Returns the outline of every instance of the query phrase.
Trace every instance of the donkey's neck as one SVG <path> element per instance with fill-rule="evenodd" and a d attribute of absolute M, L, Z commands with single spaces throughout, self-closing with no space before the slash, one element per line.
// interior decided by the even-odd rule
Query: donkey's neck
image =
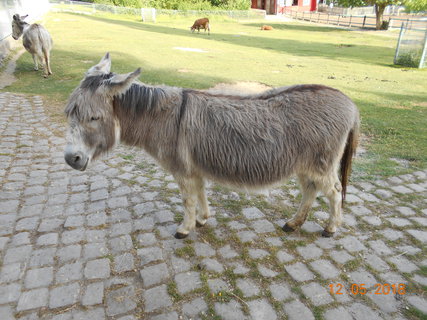
<path fill-rule="evenodd" d="M 149 86 L 139 83 L 135 83 L 122 95 L 114 98 L 114 112 L 120 123 L 121 134 L 120 138 L 122 143 L 129 145 L 142 147 L 155 158 L 160 161 L 173 149 L 171 145 L 176 145 L 177 133 L 177 123 L 179 116 L 179 106 L 181 102 L 181 89 L 170 87 L 155 87 Z"/>

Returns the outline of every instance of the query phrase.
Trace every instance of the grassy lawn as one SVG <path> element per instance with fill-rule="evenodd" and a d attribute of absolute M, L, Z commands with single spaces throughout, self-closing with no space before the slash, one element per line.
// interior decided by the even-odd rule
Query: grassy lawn
<path fill-rule="evenodd" d="M 298 23 L 273 23 L 274 31 L 261 31 L 259 27 L 267 21 L 249 22 L 234 22 L 223 19 L 211 19 L 211 35 L 189 33 L 189 26 L 194 22 L 192 18 L 163 19 L 156 23 L 143 23 L 131 17 L 107 16 L 89 16 L 65 13 L 51 13 L 46 18 L 45 25 L 51 33 L 54 40 L 54 48 L 52 52 L 52 68 L 54 75 L 45 81 L 39 73 L 32 71 L 32 59 L 28 53 L 24 53 L 17 63 L 16 76 L 19 80 L 3 91 L 42 95 L 49 102 L 52 121 L 63 121 L 63 107 L 67 98 L 89 67 L 98 62 L 105 52 L 110 51 L 113 60 L 112 71 L 120 73 L 129 72 L 141 66 L 143 70 L 140 80 L 146 83 L 198 88 L 207 88 L 221 82 L 254 81 L 273 86 L 281 86 L 299 83 L 319 83 L 340 89 L 354 100 L 360 109 L 362 118 L 363 146 L 366 152 L 356 163 L 355 170 L 358 175 L 368 179 L 378 175 L 387 176 L 427 167 L 427 70 L 400 68 L 392 65 L 396 41 L 396 34 L 390 33 L 380 36 L 370 32 L 345 30 Z M 206 52 L 178 51 L 177 47 L 201 49 Z M 404 160 L 398 163 L 392 159 Z"/>

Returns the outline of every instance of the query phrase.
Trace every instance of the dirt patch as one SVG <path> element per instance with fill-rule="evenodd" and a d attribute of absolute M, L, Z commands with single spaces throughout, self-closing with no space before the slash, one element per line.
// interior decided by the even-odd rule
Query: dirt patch
<path fill-rule="evenodd" d="M 257 94 L 268 90 L 272 88 L 272 87 L 266 85 L 261 83 L 255 82 L 238 82 L 234 83 L 222 83 L 218 84 L 211 88 L 205 91 L 216 94 L 237 95 Z"/>

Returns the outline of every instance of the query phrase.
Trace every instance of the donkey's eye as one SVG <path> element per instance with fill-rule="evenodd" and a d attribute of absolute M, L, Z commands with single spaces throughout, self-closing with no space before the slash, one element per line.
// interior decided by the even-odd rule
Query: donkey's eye
<path fill-rule="evenodd" d="M 99 117 L 91 117 L 91 121 L 96 121 L 100 119 Z"/>

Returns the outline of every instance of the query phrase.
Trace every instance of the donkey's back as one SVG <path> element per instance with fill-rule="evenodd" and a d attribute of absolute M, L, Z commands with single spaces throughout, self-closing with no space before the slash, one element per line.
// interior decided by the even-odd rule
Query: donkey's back
<path fill-rule="evenodd" d="M 187 144 L 191 154 L 192 164 L 204 175 L 219 182 L 251 188 L 265 187 L 278 182 L 293 174 L 308 173 L 319 177 L 331 172 L 342 154 L 347 135 L 358 126 L 358 110 L 350 99 L 338 90 L 320 85 L 300 85 L 291 87 L 273 89 L 262 94 L 243 97 L 213 95 L 197 91 L 187 92 L 187 106 L 183 126 L 190 129 L 183 139 Z"/>

